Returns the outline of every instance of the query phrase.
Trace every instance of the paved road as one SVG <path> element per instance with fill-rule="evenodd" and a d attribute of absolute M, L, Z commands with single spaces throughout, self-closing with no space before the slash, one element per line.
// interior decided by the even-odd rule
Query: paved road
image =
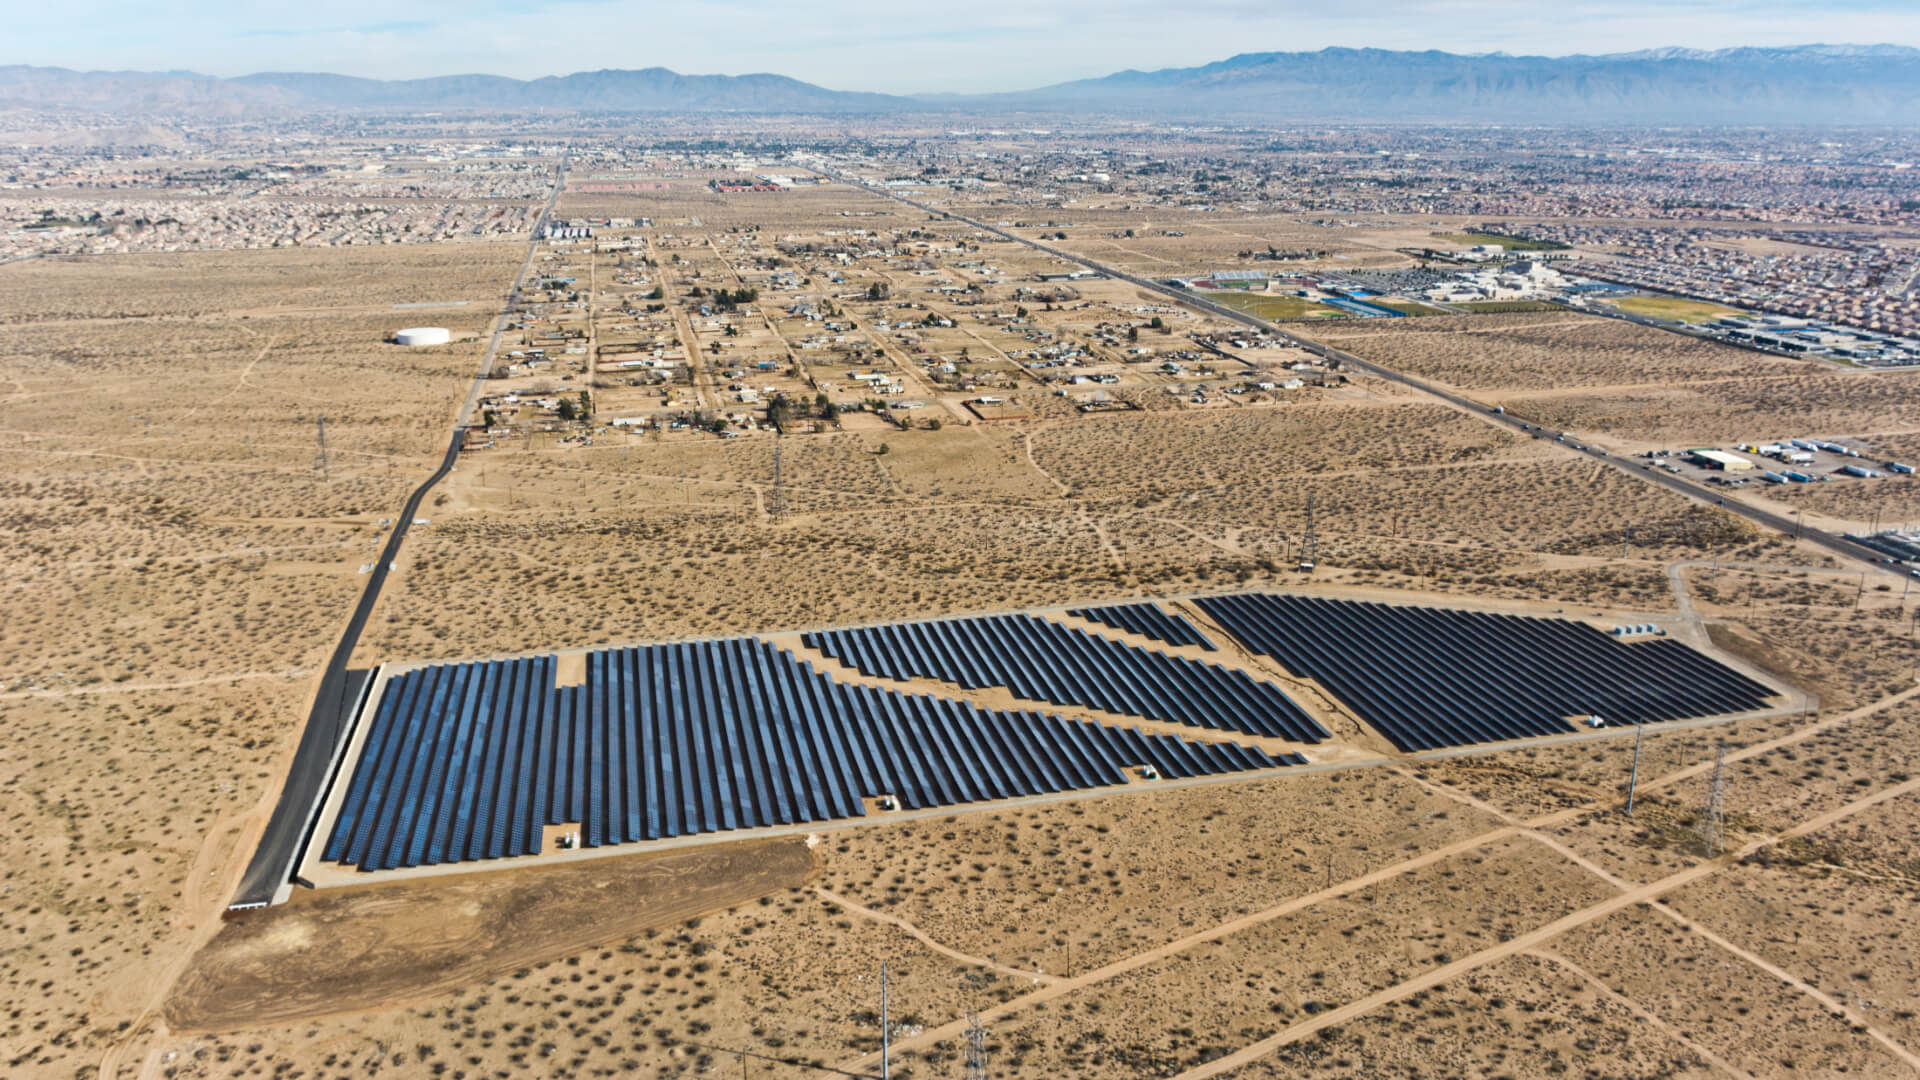
<path fill-rule="evenodd" d="M 249 908 L 278 902 L 303 856 L 320 803 L 372 672 L 347 667 L 421 504 L 429 491 L 453 469 L 461 451 L 465 426 L 493 364 L 508 314 L 515 310 L 543 227 L 564 186 L 566 164 L 563 158 L 550 199 L 535 222 L 527 256 L 515 280 L 469 394 L 461 408 L 446 451 L 437 469 L 409 496 L 324 671 L 285 785 L 230 907 Z"/>
<path fill-rule="evenodd" d="M 1555 438 L 1566 433 L 1538 429 L 1530 431 L 1525 420 L 1480 403 L 1458 393 L 1371 362 L 1353 354 L 1294 334 L 1282 327 L 1196 295 L 1015 234 L 1007 230 L 881 189 L 867 186 L 848 176 L 827 172 L 829 176 L 932 214 L 954 220 L 1223 317 L 1277 336 L 1313 354 L 1447 402 L 1486 421 L 1525 434 Z M 1878 554 L 1837 535 L 1812 527 L 1803 527 L 1792 518 L 1727 498 L 1703 486 L 1662 471 L 1638 468 L 1630 458 L 1618 458 L 1584 444 L 1577 453 L 1700 502 L 1719 507 L 1762 526 L 1797 537 L 1893 577 L 1903 573 L 1877 562 Z M 1575 450 L 1569 435 L 1568 449 Z"/>

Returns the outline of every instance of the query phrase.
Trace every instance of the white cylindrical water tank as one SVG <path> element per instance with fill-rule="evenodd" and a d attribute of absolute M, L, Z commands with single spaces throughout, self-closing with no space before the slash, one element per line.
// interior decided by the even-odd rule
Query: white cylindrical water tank
<path fill-rule="evenodd" d="M 417 327 L 398 330 L 395 335 L 396 343 L 403 346 L 427 346 L 448 344 L 451 339 L 450 330 L 439 327 Z"/>

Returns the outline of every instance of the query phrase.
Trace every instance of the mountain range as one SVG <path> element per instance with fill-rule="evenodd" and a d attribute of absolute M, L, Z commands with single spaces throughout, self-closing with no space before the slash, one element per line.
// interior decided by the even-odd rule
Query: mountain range
<path fill-rule="evenodd" d="M 682 75 L 663 68 L 594 71 L 524 80 L 492 75 L 463 75 L 392 81 L 313 73 L 264 73 L 224 79 L 187 72 L 85 72 L 19 65 L 0 67 L 0 106 L 76 109 L 122 115 L 233 116 L 343 110 L 377 110 L 864 114 L 921 112 L 1107 114 L 1187 119 L 1598 123 L 1911 124 L 1920 118 L 1920 49 L 1889 45 L 1810 45 L 1705 51 L 1667 47 L 1620 54 L 1551 57 L 1331 48 L 1313 52 L 1248 53 L 1198 67 L 1126 72 L 1017 92 L 916 97 L 832 90 L 780 75 Z"/>

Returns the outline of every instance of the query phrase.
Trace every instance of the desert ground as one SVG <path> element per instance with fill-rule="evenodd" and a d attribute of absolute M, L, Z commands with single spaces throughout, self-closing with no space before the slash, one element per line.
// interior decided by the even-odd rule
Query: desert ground
<path fill-rule="evenodd" d="M 962 1076 L 969 1013 L 980 1018 L 993 1077 L 1898 1076 L 1920 1070 L 1911 938 L 1917 910 L 1914 603 L 1895 580 L 1378 379 L 1294 367 L 1303 354 L 1268 343 L 1210 353 L 1196 341 L 1231 328 L 1116 281 L 1038 282 L 1062 263 L 840 184 L 722 194 L 710 182 L 735 173 L 673 164 L 639 177 L 646 190 L 563 193 L 558 216 L 644 218 L 617 252 L 562 239 L 41 259 L 0 266 L 8 619 L 0 634 L 7 1000 L 0 1049 L 9 1076 L 120 1077 L 878 1074 L 880 967 L 888 971 L 895 1076 Z M 356 663 L 412 662 L 1246 588 L 1575 616 L 1639 614 L 1768 673 L 1804 696 L 1802 711 L 1645 733 L 1633 815 L 1624 812 L 1635 735 L 1618 729 L 1468 755 L 1385 756 L 1369 764 L 824 829 L 816 836 L 296 892 L 287 905 L 229 916 L 223 911 L 280 786 L 322 664 L 403 499 L 437 464 L 516 274 L 531 251 L 540 286 L 506 322 L 502 353 L 552 349 L 552 364 L 482 386 L 528 403 L 430 493 L 356 654 Z M 1915 447 L 1913 380 L 1736 352 L 1609 319 L 1519 312 L 1315 327 L 1330 344 L 1618 445 L 1702 445 L 1799 429 Z M 1252 242 L 1324 247 L 1371 266 L 1437 229 L 1425 216 L 1376 232 L 1156 213 L 1179 237 L 1111 237 L 1132 210 L 1075 211 L 1067 232 L 1087 255 L 1190 268 Z M 811 409 L 783 425 L 729 386 L 758 384 L 768 379 Z M 867 408 L 853 371 L 884 371 L 920 409 Z M 1885 506 L 1808 488 L 1834 518 L 1895 511 L 1910 488 L 1888 481 Z M 685 373 L 657 385 L 612 364 L 656 343 Z M 448 326 L 453 345 L 404 351 L 382 339 L 416 323 Z M 1726 811 L 1711 849 L 1701 833 L 1717 759 Z M 1022 417 L 986 421 L 966 400 L 1009 397 Z M 597 399 L 583 424 L 535 401 Z M 1298 572 L 1310 504 L 1319 566 Z M 715 288 L 760 294 L 725 311 Z"/>

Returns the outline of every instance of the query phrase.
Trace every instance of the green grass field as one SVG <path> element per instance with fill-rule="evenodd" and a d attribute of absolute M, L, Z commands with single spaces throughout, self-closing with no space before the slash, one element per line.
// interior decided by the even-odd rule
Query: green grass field
<path fill-rule="evenodd" d="M 1615 307 L 1632 314 L 1682 323 L 1702 323 L 1741 313 L 1735 310 L 1716 304 L 1673 297 L 1635 296 L 1612 301 Z"/>
<path fill-rule="evenodd" d="M 1566 250 L 1567 245 L 1552 241 L 1534 241 L 1494 234 L 1469 232 L 1457 234 L 1434 233 L 1435 239 L 1468 246 L 1496 244 L 1511 252 Z"/>
<path fill-rule="evenodd" d="M 1385 300 L 1375 299 L 1370 302 L 1382 307 L 1410 316 L 1444 315 L 1450 313 L 1442 309 L 1418 302 L 1405 300 Z"/>
<path fill-rule="evenodd" d="M 1333 317 L 1347 317 L 1345 313 L 1318 303 L 1298 297 L 1251 294 L 1235 290 L 1198 290 L 1195 294 L 1263 319 L 1274 321 L 1289 321 Z"/>
<path fill-rule="evenodd" d="M 1452 305 L 1473 313 L 1514 313 L 1560 311 L 1565 309 L 1559 305 L 1543 301 L 1514 300 L 1516 301 L 1474 301 Z"/>

